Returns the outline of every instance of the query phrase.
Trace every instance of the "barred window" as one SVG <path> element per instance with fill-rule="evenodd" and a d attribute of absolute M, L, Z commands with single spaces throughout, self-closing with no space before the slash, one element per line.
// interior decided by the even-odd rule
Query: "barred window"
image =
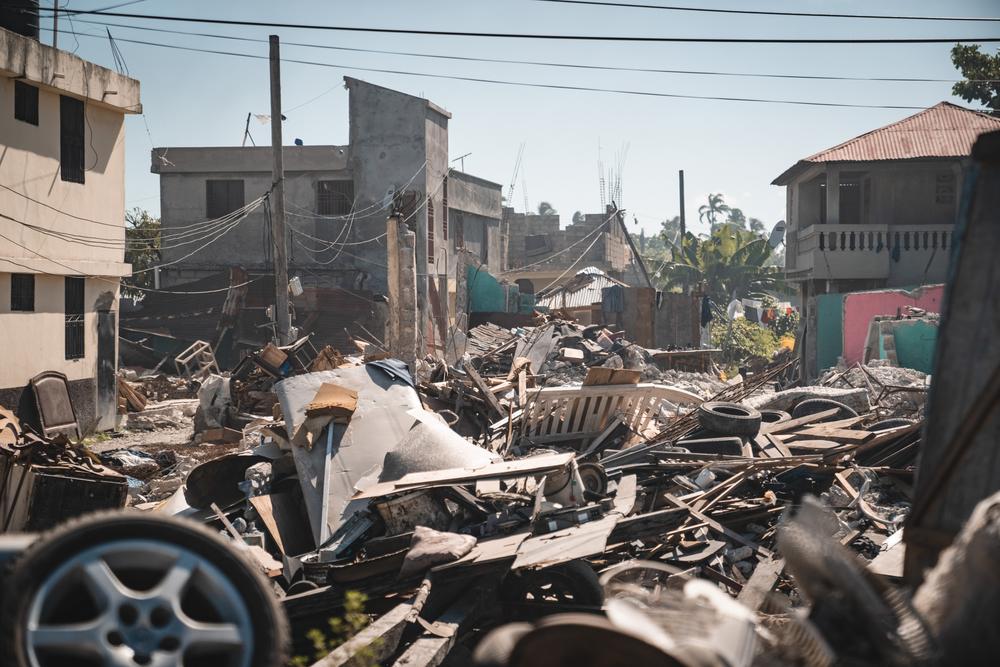
<path fill-rule="evenodd" d="M 65 277 L 64 291 L 65 301 L 64 309 L 65 313 L 65 356 L 67 360 L 85 357 L 84 332 L 84 295 L 85 279 L 81 277 Z"/>
<path fill-rule="evenodd" d="M 85 110 L 83 102 L 72 97 L 60 96 L 60 168 L 61 180 L 70 182 L 81 183 L 85 182 L 84 116 Z"/>
<path fill-rule="evenodd" d="M 432 199 L 428 196 L 427 201 L 427 259 L 428 263 L 435 263 L 435 258 L 434 229 L 435 229 L 434 208 Z"/>
<path fill-rule="evenodd" d="M 317 202 L 316 209 L 318 215 L 349 215 L 354 207 L 354 188 L 353 181 L 347 180 L 327 180 L 317 182 Z"/>

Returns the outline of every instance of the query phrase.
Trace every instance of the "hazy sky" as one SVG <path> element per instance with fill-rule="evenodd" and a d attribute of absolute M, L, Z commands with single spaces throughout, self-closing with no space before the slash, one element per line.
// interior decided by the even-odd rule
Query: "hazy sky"
<path fill-rule="evenodd" d="M 943 100 L 966 104 L 950 94 L 951 83 L 905 82 L 815 81 L 587 70 L 432 59 L 290 46 L 295 41 L 328 46 L 610 66 L 782 74 L 955 79 L 948 44 L 880 45 L 643 44 L 388 35 L 289 29 L 248 28 L 115 18 L 60 19 L 59 46 L 107 67 L 115 65 L 104 27 L 86 21 L 248 37 L 265 41 L 253 43 L 110 26 L 131 75 L 141 80 L 144 117 L 127 117 L 126 204 L 158 211 L 158 178 L 150 173 L 150 146 L 240 145 L 247 113 L 269 113 L 267 61 L 166 49 L 149 42 L 266 56 L 269 32 L 282 36 L 282 57 L 336 64 L 338 69 L 285 62 L 282 70 L 286 144 L 299 137 L 308 145 L 348 143 L 347 94 L 341 79 L 345 74 L 426 98 L 450 111 L 450 156 L 466 155 L 465 170 L 509 187 L 519 146 L 525 143 L 523 166 L 511 201 L 521 211 L 526 187 L 530 207 L 549 200 L 567 223 L 573 210 L 599 211 L 598 159 L 614 167 L 622 157 L 623 205 L 649 233 L 658 230 L 660 220 L 678 214 L 677 170 L 685 169 L 688 222 L 700 230 L 696 210 L 709 192 L 724 192 L 727 202 L 770 224 L 784 217 L 784 191 L 769 182 L 797 159 L 916 112 L 903 110 L 826 108 L 778 104 L 673 99 L 597 92 L 563 91 L 360 71 L 351 66 L 518 81 L 681 94 L 926 107 Z M 380 2 L 147 0 L 112 11 L 279 22 L 500 32 L 712 37 L 998 37 L 1000 23 L 902 21 L 725 15 L 609 7 L 574 6 L 527 0 L 412 0 Z M 682 5 L 822 12 L 968 16 L 1000 16 L 999 0 L 772 1 L 684 0 Z M 70 9 L 94 9 L 116 4 L 113 0 L 68 0 Z M 269 128 L 252 121 L 251 129 L 257 144 L 269 144 Z"/>

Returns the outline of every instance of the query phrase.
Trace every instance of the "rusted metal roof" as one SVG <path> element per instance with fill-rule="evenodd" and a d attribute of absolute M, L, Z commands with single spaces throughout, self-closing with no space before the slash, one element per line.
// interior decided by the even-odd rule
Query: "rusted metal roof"
<path fill-rule="evenodd" d="M 810 164 L 833 162 L 857 162 L 930 158 L 951 158 L 968 156 L 974 143 L 979 135 L 986 132 L 1000 130 L 1000 118 L 971 110 L 946 102 L 941 103 L 891 124 L 864 134 L 801 160 L 774 180 L 773 184 L 780 185 L 786 184 L 794 174 Z"/>
<path fill-rule="evenodd" d="M 608 275 L 604 272 L 594 267 L 586 267 L 565 283 L 546 295 L 536 298 L 536 305 L 547 307 L 551 309 L 564 308 L 584 308 L 602 302 L 602 289 L 616 285 L 626 287 L 627 284 Z"/>

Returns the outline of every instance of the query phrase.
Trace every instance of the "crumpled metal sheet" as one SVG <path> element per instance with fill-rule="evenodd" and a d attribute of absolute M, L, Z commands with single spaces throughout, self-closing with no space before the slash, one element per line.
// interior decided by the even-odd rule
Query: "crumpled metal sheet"
<path fill-rule="evenodd" d="M 384 370 L 370 366 L 343 367 L 333 370 L 297 375 L 275 384 L 274 389 L 285 417 L 287 431 L 295 434 L 305 420 L 305 409 L 323 383 L 339 384 L 358 393 L 357 407 L 348 424 L 331 424 L 310 449 L 293 445 L 292 453 L 298 473 L 313 536 L 317 544 L 322 544 L 345 520 L 368 504 L 367 500 L 351 502 L 356 484 L 380 465 L 386 453 L 394 449 L 405 437 L 416 420 L 407 412 L 422 409 L 418 395 L 411 385 L 400 379 L 393 379 Z"/>
<path fill-rule="evenodd" d="M 395 481 L 411 473 L 466 467 L 475 468 L 500 460 L 499 456 L 469 442 L 443 423 L 429 419 L 422 419 L 406 436 L 395 449 L 386 453 L 378 482 Z"/>

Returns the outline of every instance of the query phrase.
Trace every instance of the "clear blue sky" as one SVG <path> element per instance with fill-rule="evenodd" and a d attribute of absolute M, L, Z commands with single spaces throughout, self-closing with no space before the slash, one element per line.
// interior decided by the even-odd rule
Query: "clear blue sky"
<path fill-rule="evenodd" d="M 784 80 L 560 69 L 534 66 L 451 61 L 284 46 L 282 56 L 341 65 L 343 70 L 285 63 L 282 73 L 285 110 L 329 91 L 314 101 L 286 114 L 285 142 L 298 138 L 309 144 L 347 144 L 347 93 L 340 84 L 345 74 L 430 99 L 451 112 L 450 151 L 453 158 L 466 153 L 465 170 L 508 186 L 520 143 L 526 143 L 522 172 L 532 208 L 543 200 L 551 202 L 567 222 L 573 210 L 599 211 L 598 146 L 606 164 L 615 164 L 625 146 L 622 205 L 637 216 L 648 234 L 657 230 L 661 219 L 678 214 L 677 170 L 685 169 L 688 221 L 698 231 L 697 209 L 709 192 L 724 192 L 727 202 L 770 224 L 784 217 L 784 191 L 769 182 L 797 159 L 913 113 L 900 110 L 852 109 L 643 97 L 605 93 L 547 90 L 357 71 L 348 66 L 403 70 L 520 81 L 690 94 L 918 106 L 952 100 L 949 83 L 899 83 Z M 622 8 L 572 6 L 522 0 L 468 0 L 336 2 L 319 0 L 214 2 L 183 0 L 147 0 L 116 11 L 264 21 L 480 31 L 667 36 L 786 37 L 1000 37 L 1000 24 L 718 15 Z M 622 66 L 789 74 L 955 78 L 947 44 L 851 45 L 632 44 L 385 35 L 278 29 L 282 40 L 339 46 L 496 58 Z M 240 145 L 247 112 L 269 113 L 267 61 L 187 52 L 119 41 L 130 74 L 141 81 L 143 104 L 153 146 Z M 996 17 L 1000 12 L 997 0 L 800 1 L 682 0 L 684 5 L 802 11 Z M 267 39 L 268 29 L 83 17 L 61 19 L 59 46 L 105 66 L 114 66 L 108 39 L 72 35 L 71 31 L 104 35 L 105 27 L 82 22 L 88 20 Z M 150 173 L 150 139 L 141 116 L 127 118 L 126 204 L 158 211 L 158 179 Z M 267 55 L 267 45 L 111 27 L 114 37 Z M 116 4 L 113 0 L 68 0 L 69 9 L 94 9 Z M 251 123 L 257 144 L 269 144 L 269 128 Z M 519 211 L 524 207 L 521 178 L 511 199 Z M 51 30 L 42 39 L 51 44 Z"/>

